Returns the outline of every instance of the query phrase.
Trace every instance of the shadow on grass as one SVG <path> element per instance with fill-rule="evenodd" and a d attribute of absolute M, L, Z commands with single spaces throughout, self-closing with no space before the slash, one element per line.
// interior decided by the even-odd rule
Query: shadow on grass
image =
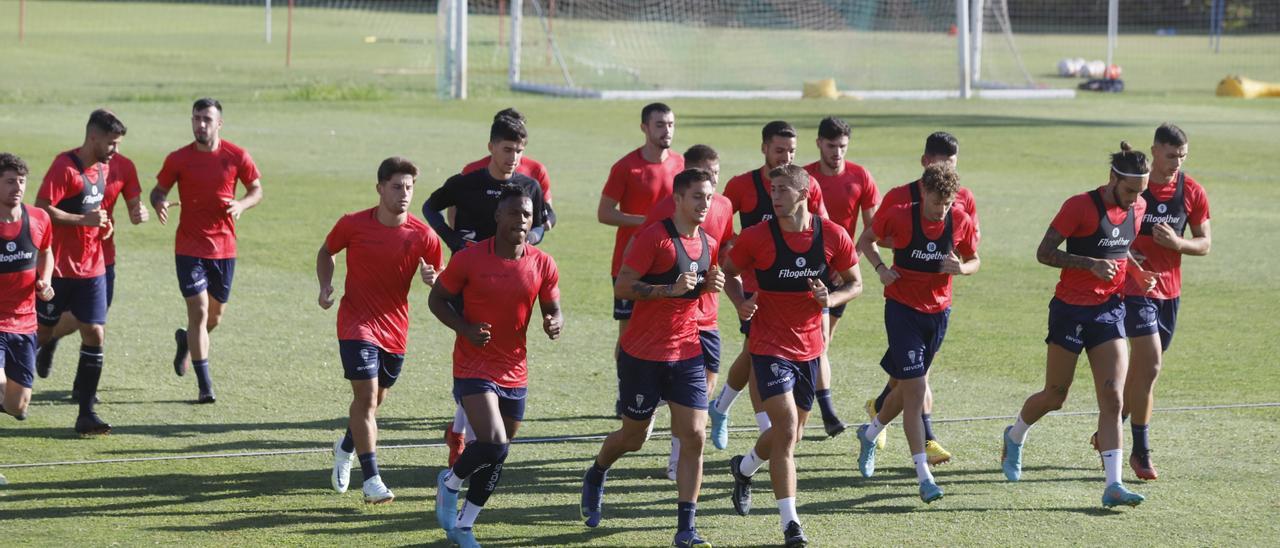
<path fill-rule="evenodd" d="M 847 120 L 857 120 L 856 128 L 883 128 L 913 126 L 945 128 L 988 127 L 1031 127 L 1040 128 L 1058 126 L 1087 127 L 1133 127 L 1141 124 L 1104 120 L 1077 120 L 1051 117 L 1007 116 L 984 114 L 963 115 L 959 114 L 947 114 L 941 115 L 858 112 L 859 113 L 832 114 Z M 680 124 L 686 127 L 759 127 L 775 117 L 764 113 L 747 113 L 743 114 L 679 114 Z M 799 129 L 816 130 L 818 116 L 793 119 L 792 124 Z"/>

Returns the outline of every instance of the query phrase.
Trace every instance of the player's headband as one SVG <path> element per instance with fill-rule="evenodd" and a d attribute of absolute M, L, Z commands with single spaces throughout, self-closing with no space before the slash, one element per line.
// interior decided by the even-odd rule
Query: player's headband
<path fill-rule="evenodd" d="M 1113 165 L 1111 167 L 1112 171 L 1119 175 L 1123 177 L 1127 177 L 1146 178 L 1149 176 L 1149 173 L 1141 173 L 1137 174 L 1131 173 L 1127 173 L 1119 170 Z"/>

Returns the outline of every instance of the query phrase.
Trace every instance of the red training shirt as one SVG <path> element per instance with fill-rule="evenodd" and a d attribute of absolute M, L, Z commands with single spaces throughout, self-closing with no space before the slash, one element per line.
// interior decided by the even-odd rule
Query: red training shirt
<path fill-rule="evenodd" d="M 943 273 L 922 272 L 899 267 L 895 265 L 891 267 L 902 277 L 884 287 L 884 296 L 922 313 L 931 314 L 941 312 L 950 306 L 952 298 L 952 275 Z M 899 204 L 890 208 L 880 208 L 883 213 L 875 216 L 872 229 L 878 240 L 889 243 L 889 248 L 898 249 L 910 247 L 913 235 L 912 204 Z M 951 209 L 953 249 L 960 258 L 977 255 L 978 240 L 976 228 L 967 214 L 956 204 Z M 925 237 L 932 239 L 940 237 L 945 228 L 945 221 L 930 221 L 921 214 L 921 224 Z"/>
<path fill-rule="evenodd" d="M 442 264 L 442 252 L 440 239 L 429 226 L 411 215 L 399 227 L 387 227 L 376 218 L 377 207 L 344 215 L 338 220 L 326 238 L 325 247 L 331 255 L 346 249 L 347 270 L 344 290 L 337 316 L 337 336 L 339 340 L 370 341 L 389 353 L 404 354 L 406 346 L 408 325 L 408 295 L 413 281 L 418 275 L 420 258 L 439 271 Z"/>
<path fill-rule="evenodd" d="M 665 161 L 658 163 L 651 163 L 644 159 L 640 147 L 624 156 L 613 165 L 601 195 L 618 202 L 618 208 L 624 214 L 643 215 L 658 202 L 671 195 L 672 182 L 675 175 L 684 170 L 684 158 L 679 154 L 669 151 Z M 616 277 L 622 263 L 624 251 L 628 243 L 637 231 L 639 227 L 618 227 L 615 236 L 615 243 L 611 266 L 611 276 Z"/>
<path fill-rule="evenodd" d="M 805 361 L 819 357 L 825 346 L 822 330 L 821 307 L 810 292 L 777 292 L 758 290 L 757 312 L 751 321 L 751 332 L 748 338 L 748 349 L 751 354 L 776 357 L 794 361 Z M 755 268 L 766 269 L 774 262 L 776 252 L 772 235 L 767 223 L 760 223 L 743 231 L 735 241 L 730 256 L 735 267 L 745 272 Z M 824 255 L 831 270 L 838 272 L 852 268 L 857 262 L 854 243 L 842 227 L 827 219 L 822 219 Z M 812 245 L 814 230 L 807 228 L 800 232 L 783 232 L 783 238 L 790 250 L 803 252 Z"/>
<path fill-rule="evenodd" d="M 548 172 L 543 164 L 527 156 L 522 156 L 516 167 L 516 172 L 527 176 L 537 181 L 542 190 L 544 202 L 551 202 L 550 182 Z M 463 175 L 488 168 L 492 156 L 485 157 L 465 165 L 459 173 Z"/>
<path fill-rule="evenodd" d="M 227 140 L 221 140 L 218 150 L 210 152 L 198 151 L 194 142 L 171 153 L 167 156 L 157 177 L 158 187 L 167 190 L 178 183 L 179 223 L 175 239 L 175 254 L 210 259 L 234 258 L 236 254 L 235 220 L 226 213 L 226 202 L 235 200 L 235 184 L 238 179 L 245 187 L 260 179 L 260 173 L 248 152 Z"/>
<path fill-rule="evenodd" d="M 821 190 L 823 202 L 829 214 L 828 218 L 843 227 L 852 238 L 857 234 L 856 228 L 862 211 L 869 210 L 876 207 L 880 200 L 879 192 L 872 176 L 863 166 L 845 160 L 843 172 L 838 175 L 830 176 L 822 174 L 821 161 L 814 162 L 803 167 L 817 182 Z"/>
<path fill-rule="evenodd" d="M 674 362 L 696 357 L 702 353 L 699 335 L 699 298 L 690 299 L 680 298 L 666 298 L 637 300 L 631 318 L 619 341 L 622 350 L 632 356 L 643 360 L 659 362 Z M 626 254 L 623 264 L 641 275 L 660 274 L 670 271 L 676 263 L 677 256 L 673 241 L 662 223 L 653 223 L 637 233 Z M 709 249 L 703 249 L 700 235 L 695 231 L 692 237 L 680 236 L 680 241 L 689 259 L 697 261 L 706 253 L 710 253 L 710 262 L 714 265 L 717 261 L 718 241 L 708 231 L 707 238 Z"/>
<path fill-rule="evenodd" d="M 37 331 L 37 321 L 35 309 L 35 282 L 37 278 L 38 267 L 33 269 L 10 273 L 0 273 L 0 332 L 16 334 L 30 334 Z M 25 208 L 29 216 L 29 229 L 32 242 L 40 253 L 49 248 L 52 243 L 51 223 L 47 212 L 32 205 Z M 17 238 L 21 230 L 22 221 L 20 217 L 13 222 L 0 223 L 0 239 L 11 240 Z M 0 248 L 0 254 L 5 253 L 6 249 Z"/>
<path fill-rule="evenodd" d="M 115 205 L 119 197 L 122 193 L 126 201 L 138 198 L 142 192 L 135 164 L 128 158 L 121 154 L 116 153 L 109 163 L 108 177 L 102 207 L 115 224 L 113 213 Z M 116 249 L 113 232 L 112 236 L 101 241 L 105 265 L 114 265 L 116 261 Z"/>
<path fill-rule="evenodd" d="M 494 238 L 489 238 L 454 254 L 438 282 L 448 292 L 463 297 L 463 318 L 469 323 L 490 323 L 491 338 L 484 347 L 478 347 L 460 333 L 455 340 L 453 355 L 453 378 L 483 379 L 507 388 L 526 387 L 528 382 L 526 334 L 532 315 L 535 298 L 546 304 L 560 299 L 558 267 L 551 256 L 531 245 L 525 244 L 523 255 L 514 261 L 494 254 Z"/>
<path fill-rule="evenodd" d="M 887 209 L 899 204 L 912 202 L 910 191 L 911 185 L 916 185 L 922 198 L 924 194 L 922 182 L 918 180 L 891 189 L 885 193 L 880 204 L 880 210 Z M 969 217 L 974 224 L 975 228 L 980 224 L 976 207 L 976 200 L 971 190 L 965 187 L 960 187 L 957 192 L 953 205 L 958 205 Z"/>
<path fill-rule="evenodd" d="M 765 167 L 755 170 L 736 175 L 726 183 L 724 194 L 731 202 L 734 213 L 755 211 L 757 204 L 757 191 L 754 184 L 752 172 L 761 170 L 762 182 L 766 196 L 770 191 L 771 180 L 765 172 Z M 828 218 L 828 211 L 825 206 L 822 190 L 817 181 L 811 177 L 809 191 L 807 199 L 807 208 L 810 213 L 824 218 Z M 759 289 L 753 271 L 744 269 L 741 276 L 745 292 L 754 293 Z M 748 228 L 739 226 L 740 232 Z M 770 210 L 769 215 L 774 214 Z"/>
<path fill-rule="evenodd" d="M 52 227 L 52 243 L 55 263 L 53 276 L 58 278 L 85 279 L 102 275 L 106 272 L 103 260 L 101 233 L 99 227 L 57 224 Z M 45 176 L 37 194 L 38 198 L 46 199 L 55 207 L 65 199 L 72 198 L 82 193 L 85 187 L 81 172 L 69 156 L 76 153 L 79 148 L 57 154 Z M 100 176 L 109 177 L 107 164 L 97 163 L 86 167 L 84 174 L 93 182 Z M 102 206 L 98 204 L 86 210 L 98 209 Z"/>
<path fill-rule="evenodd" d="M 1160 299 L 1172 299 L 1180 296 L 1181 288 L 1181 274 L 1180 269 L 1182 254 L 1159 245 L 1151 236 L 1139 234 L 1133 244 L 1133 251 L 1146 257 L 1141 265 L 1147 270 L 1155 272 L 1158 276 L 1156 286 L 1152 292 L 1146 294 L 1135 280 L 1127 280 L 1124 286 L 1124 295 L 1129 296 L 1143 296 Z M 1190 226 L 1201 225 L 1210 218 L 1209 203 L 1205 189 L 1189 176 L 1185 176 L 1183 198 L 1187 219 L 1186 238 L 1190 233 Z M 1176 190 L 1176 174 L 1174 179 L 1166 184 L 1149 184 L 1148 189 L 1156 200 L 1163 201 L 1171 200 Z"/>
<path fill-rule="evenodd" d="M 735 237 L 733 230 L 733 215 L 732 206 L 728 199 L 720 194 L 715 194 L 701 227 L 718 242 L 717 252 Z M 719 292 L 703 292 L 699 298 L 699 330 L 704 331 L 718 330 Z M 674 215 L 675 206 L 674 197 L 661 201 L 650 210 L 645 219 L 642 229 Z"/>
<path fill-rule="evenodd" d="M 1126 276 L 1127 258 L 1117 259 L 1118 273 L 1111 281 L 1102 280 L 1086 269 L 1062 268 L 1059 281 L 1055 290 L 1055 296 L 1068 304 L 1082 306 L 1099 305 L 1121 291 Z M 1089 193 L 1085 192 L 1068 198 L 1051 223 L 1051 228 L 1066 238 L 1090 236 L 1097 231 L 1099 224 L 1097 209 Z M 1125 220 L 1128 210 L 1117 205 L 1106 207 L 1105 211 L 1110 222 L 1118 223 L 1122 220 L 1135 222 L 1135 231 L 1145 211 L 1145 202 L 1140 196 L 1133 205 L 1133 219 Z M 1106 193 L 1106 186 L 1097 188 L 1099 192 Z"/>

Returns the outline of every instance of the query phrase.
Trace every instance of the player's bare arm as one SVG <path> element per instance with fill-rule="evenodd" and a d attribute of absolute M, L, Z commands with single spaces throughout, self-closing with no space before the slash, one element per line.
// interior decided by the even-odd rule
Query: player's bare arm
<path fill-rule="evenodd" d="M 1037 250 L 1037 260 L 1044 265 L 1056 268 L 1072 268 L 1088 270 L 1101 279 L 1108 280 L 1112 279 L 1118 271 L 1118 265 L 1114 260 L 1096 259 L 1068 253 L 1058 248 L 1067 239 L 1051 226 L 1046 232 Z"/>

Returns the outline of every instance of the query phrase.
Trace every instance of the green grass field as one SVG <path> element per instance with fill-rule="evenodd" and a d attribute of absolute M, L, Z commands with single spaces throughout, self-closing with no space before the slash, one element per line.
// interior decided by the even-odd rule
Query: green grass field
<path fill-rule="evenodd" d="M 264 174 L 265 202 L 241 218 L 239 270 L 228 314 L 212 340 L 218 404 L 193 407 L 194 379 L 172 376 L 170 333 L 185 317 L 172 270 L 173 225 L 121 226 L 118 290 L 108 332 L 100 414 L 116 427 L 109 438 L 79 439 L 72 430 L 76 409 L 69 401 L 75 341 L 65 341 L 50 379 L 38 379 L 28 421 L 1 420 L 0 534 L 8 545 L 399 545 L 443 543 L 430 513 L 443 447 L 386 448 L 434 443 L 452 413 L 449 364 L 452 336 L 427 312 L 424 287 L 414 287 L 409 360 L 380 418 L 383 474 L 399 500 L 387 507 L 365 507 L 357 493 L 336 496 L 329 488 L 330 445 L 342 431 L 349 397 L 334 343 L 335 313 L 315 306 L 314 252 L 339 214 L 373 205 L 374 170 L 390 154 L 408 155 L 423 169 L 414 207 L 465 162 L 482 155 L 491 113 L 512 104 L 527 114 L 533 136 L 527 152 L 551 169 L 560 222 L 543 247 L 560 262 L 567 327 L 560 342 L 531 335 L 531 396 L 522 438 L 602 434 L 616 428 L 608 270 L 612 231 L 594 221 L 598 195 L 611 162 L 642 143 L 636 124 L 641 103 L 584 102 L 508 95 L 491 82 L 470 102 L 436 102 L 429 50 L 402 43 L 375 50 L 300 30 L 293 70 L 283 69 L 283 46 L 261 44 L 260 10 L 179 5 L 29 2 L 27 42 L 19 46 L 9 26 L 0 37 L 0 149 L 17 153 L 33 165 L 28 202 L 54 153 L 78 146 L 88 111 L 110 105 L 131 128 L 122 150 L 136 161 L 147 189 L 165 154 L 190 141 L 189 104 L 200 95 L 216 95 L 226 106 L 224 137 L 250 149 Z M 951 331 L 933 374 L 939 435 L 957 459 L 936 472 L 948 498 L 927 507 L 919 502 L 901 428 L 893 428 L 876 479 L 857 478 L 852 436 L 806 439 L 798 448 L 801 517 L 817 545 L 1269 545 L 1279 539 L 1280 411 L 1274 407 L 1157 413 L 1152 432 L 1162 480 L 1134 487 L 1150 499 L 1140 508 L 1106 512 L 1099 507 L 1102 473 L 1086 441 L 1095 421 L 1088 413 L 1047 418 L 1031 432 L 1023 483 L 1006 484 L 997 464 L 1003 419 L 957 420 L 1010 415 L 1043 381 L 1045 310 L 1057 273 L 1034 261 L 1035 246 L 1063 198 L 1106 182 L 1106 156 L 1123 138 L 1144 147 L 1158 122 L 1174 121 L 1192 136 L 1187 170 L 1206 185 L 1213 204 L 1213 254 L 1186 260 L 1182 317 L 1159 390 L 1158 408 L 1277 402 L 1280 382 L 1271 345 L 1280 329 L 1275 307 L 1280 192 L 1271 176 L 1280 121 L 1276 102 L 1216 99 L 1210 92 L 1223 70 L 1193 63 L 1174 94 L 1148 86 L 1128 93 L 1051 102 L 676 102 L 676 149 L 707 142 L 720 150 L 726 175 L 759 166 L 758 128 L 770 119 L 789 119 L 802 130 L 800 161 L 814 160 L 814 129 L 822 115 L 840 115 L 856 127 L 849 158 L 868 166 L 884 189 L 916 177 L 923 137 L 947 129 L 962 141 L 960 174 L 977 195 L 983 221 L 982 272 L 958 282 Z M 515 445 L 500 490 L 477 523 L 479 540 L 494 546 L 667 545 L 674 527 L 675 487 L 664 478 L 667 440 L 657 436 L 642 452 L 621 461 L 611 475 L 604 524 L 589 531 L 576 515 L 580 476 L 598 447 L 597 441 Z M 832 348 L 837 404 L 849 422 L 884 382 L 880 285 L 872 278 L 863 297 L 851 305 Z M 747 449 L 754 436 L 736 431 L 727 452 L 708 448 L 698 528 L 717 546 L 771 545 L 781 539 L 768 491 L 757 489 L 754 515 L 738 518 L 730 506 L 727 459 Z M 272 456 L 30 467 L 49 462 L 309 450 Z M 1065 412 L 1094 410 L 1086 367 Z M 344 29 L 340 11 L 300 11 L 298 21 Z M 745 404 L 732 414 L 737 427 L 753 424 Z M 384 13 L 368 19 L 389 28 L 400 20 Z M 734 329 L 725 329 L 725 348 L 742 344 Z M 0 14 L 16 13 L 16 1 L 0 2 Z"/>

